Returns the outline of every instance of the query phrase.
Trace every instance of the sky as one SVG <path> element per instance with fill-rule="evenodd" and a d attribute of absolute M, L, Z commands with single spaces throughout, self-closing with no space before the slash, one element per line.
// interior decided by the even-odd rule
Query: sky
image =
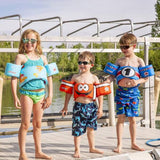
<path fill-rule="evenodd" d="M 1 4 L 0 15 L 2 17 L 16 14 L 20 14 L 23 20 L 24 25 L 27 21 L 24 20 L 32 20 L 45 18 L 54 17 L 58 16 L 62 18 L 62 22 L 63 21 L 78 19 L 93 18 L 93 17 L 98 18 L 99 21 L 111 21 L 125 19 L 131 19 L 133 23 L 138 22 L 155 21 L 156 17 L 155 8 L 156 0 L 24 0 L 1 0 Z M 12 24 L 8 24 L 4 21 L 1 20 L 0 23 L 1 28 L 0 35 L 8 30 L 12 30 L 14 31 L 16 27 L 12 29 L 13 25 L 13 21 Z M 36 29 L 42 32 L 46 30 L 54 24 L 47 24 L 43 25 L 41 24 L 37 24 Z M 72 26 L 66 25 L 66 30 L 68 29 L 70 33 Z M 114 30 L 108 34 L 109 36 L 114 35 Z M 103 26 L 102 31 L 103 29 L 108 26 Z M 147 28 L 145 29 L 149 32 Z M 96 31 L 95 29 L 93 33 Z M 88 32 L 89 34 L 89 30 L 85 34 Z M 28 26 L 31 27 L 33 26 Z"/>

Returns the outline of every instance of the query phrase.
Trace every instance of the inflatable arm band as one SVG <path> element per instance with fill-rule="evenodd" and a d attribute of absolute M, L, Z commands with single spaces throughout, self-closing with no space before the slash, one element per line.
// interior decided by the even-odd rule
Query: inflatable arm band
<path fill-rule="evenodd" d="M 139 70 L 140 74 L 142 78 L 147 78 L 145 77 L 153 76 L 155 74 L 154 71 L 153 66 L 151 65 L 146 65 L 148 66 L 140 67 Z"/>
<path fill-rule="evenodd" d="M 47 72 L 47 76 L 51 76 L 59 73 L 58 68 L 56 64 L 57 63 L 53 63 L 45 65 L 46 70 Z"/>
<path fill-rule="evenodd" d="M 105 67 L 104 70 L 104 72 L 112 75 L 116 76 L 118 68 L 120 67 L 118 66 L 113 64 L 109 62 L 108 62 Z"/>
<path fill-rule="evenodd" d="M 65 92 L 71 94 L 73 93 L 74 82 L 70 81 L 62 80 L 60 87 L 60 89 L 59 90 L 63 92 Z"/>
<path fill-rule="evenodd" d="M 107 95 L 111 93 L 111 91 L 110 84 L 106 83 L 102 84 L 96 84 L 96 97 L 103 95 Z"/>
<path fill-rule="evenodd" d="M 19 78 L 20 76 L 20 72 L 22 67 L 23 66 L 10 63 L 7 63 L 6 66 L 5 70 L 5 74 L 8 76 L 15 77 Z"/>

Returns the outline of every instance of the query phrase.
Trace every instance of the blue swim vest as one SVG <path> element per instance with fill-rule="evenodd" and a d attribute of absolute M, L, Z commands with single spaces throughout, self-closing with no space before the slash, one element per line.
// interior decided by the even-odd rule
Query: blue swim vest
<path fill-rule="evenodd" d="M 6 64 L 5 73 L 8 76 L 15 77 L 19 78 L 20 83 L 19 84 L 20 88 L 21 87 L 28 82 L 32 80 L 43 80 L 46 85 L 47 83 L 47 76 L 51 76 L 55 74 L 59 73 L 56 63 L 54 63 L 48 64 L 44 66 L 43 61 L 41 58 L 38 60 L 32 60 L 28 59 L 28 60 L 25 64 L 21 65 L 11 64 L 13 63 L 8 63 Z"/>

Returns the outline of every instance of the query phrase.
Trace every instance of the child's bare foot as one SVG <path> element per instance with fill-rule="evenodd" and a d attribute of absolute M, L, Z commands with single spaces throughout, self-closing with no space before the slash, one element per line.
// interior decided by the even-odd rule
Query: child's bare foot
<path fill-rule="evenodd" d="M 91 153 L 103 154 L 104 152 L 95 148 L 91 149 L 90 150 Z"/>
<path fill-rule="evenodd" d="M 75 153 L 73 155 L 74 158 L 80 158 L 80 154 L 79 150 L 75 150 Z"/>
<path fill-rule="evenodd" d="M 141 148 L 135 144 L 132 144 L 131 148 L 134 150 L 143 151 L 146 149 L 142 148 Z"/>
<path fill-rule="evenodd" d="M 41 152 L 40 153 L 36 153 L 35 156 L 35 158 L 39 158 L 44 159 L 52 160 L 52 157 L 45 154 L 46 153 Z"/>
<path fill-rule="evenodd" d="M 19 160 L 28 160 L 27 156 L 26 155 L 25 153 L 24 155 L 20 155 L 19 158 Z"/>
<path fill-rule="evenodd" d="M 121 146 L 117 146 L 117 148 L 113 149 L 114 152 L 119 153 L 121 152 Z"/>

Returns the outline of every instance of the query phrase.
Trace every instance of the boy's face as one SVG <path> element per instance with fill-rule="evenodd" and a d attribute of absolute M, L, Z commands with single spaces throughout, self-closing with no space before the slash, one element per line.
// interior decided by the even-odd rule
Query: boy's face
<path fill-rule="evenodd" d="M 136 44 L 132 45 L 134 44 L 130 45 L 132 44 L 128 45 L 130 44 L 123 45 L 125 44 L 120 44 L 120 48 L 122 52 L 123 52 L 126 57 L 131 56 L 133 53 L 134 55 L 134 50 L 136 46 Z"/>
<path fill-rule="evenodd" d="M 92 68 L 93 65 L 91 64 L 89 59 L 87 58 L 83 58 L 85 59 L 79 59 L 78 62 L 78 66 L 81 73 L 83 73 L 91 70 L 89 69 Z"/>

